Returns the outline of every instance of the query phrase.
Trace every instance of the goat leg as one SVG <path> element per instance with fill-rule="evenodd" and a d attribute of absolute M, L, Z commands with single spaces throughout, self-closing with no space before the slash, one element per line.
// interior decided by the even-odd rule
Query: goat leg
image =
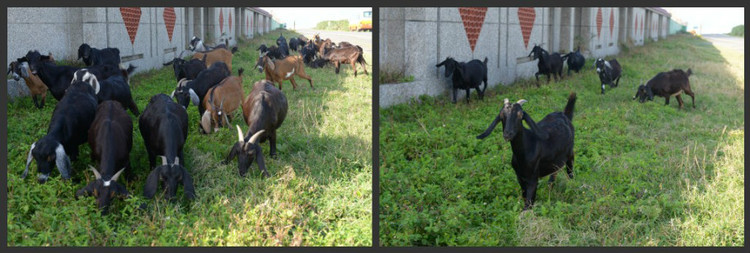
<path fill-rule="evenodd" d="M 553 185 L 554 181 L 555 181 L 556 173 L 552 173 L 549 178 L 548 183 L 548 185 L 551 185 L 549 186 Z"/>
<path fill-rule="evenodd" d="M 455 104 L 457 101 L 457 88 L 453 88 L 453 98 L 452 102 Z"/>
<path fill-rule="evenodd" d="M 679 105 L 679 109 L 682 109 L 683 105 L 683 100 L 682 102 L 681 94 L 678 94 L 676 97 L 677 100 Z"/>
<path fill-rule="evenodd" d="M 32 97 L 34 104 L 37 108 L 41 109 L 43 107 L 40 107 L 39 103 L 38 105 L 37 95 L 32 95 Z"/>
<path fill-rule="evenodd" d="M 526 181 L 526 188 L 525 201 L 524 210 L 530 209 L 533 207 L 535 199 L 537 187 L 538 185 L 538 180 L 534 179 Z M 531 177 L 534 178 L 539 178 L 537 177 Z"/>
<path fill-rule="evenodd" d="M 566 170 L 567 174 L 570 179 L 573 179 L 574 176 L 573 171 L 574 156 L 572 154 L 566 162 Z"/>
<path fill-rule="evenodd" d="M 290 79 L 289 79 L 291 83 L 293 86 L 293 90 L 296 90 L 297 86 L 296 82 L 293 76 L 290 76 Z"/>
<path fill-rule="evenodd" d="M 601 88 L 601 94 L 605 94 L 605 85 L 606 84 L 602 83 Z"/>
<path fill-rule="evenodd" d="M 275 133 L 271 133 L 269 136 L 270 148 L 270 154 L 271 158 L 275 158 L 277 157 L 276 142 L 276 135 Z"/>
<path fill-rule="evenodd" d="M 669 105 L 670 97 L 671 96 L 666 96 L 665 99 L 665 105 Z"/>
<path fill-rule="evenodd" d="M 467 88 L 465 89 L 466 93 L 466 102 L 468 105 L 469 101 L 470 93 L 471 88 Z"/>

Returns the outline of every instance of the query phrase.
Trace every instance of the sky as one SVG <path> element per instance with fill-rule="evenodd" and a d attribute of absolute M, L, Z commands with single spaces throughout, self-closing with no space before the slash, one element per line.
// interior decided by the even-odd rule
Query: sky
<path fill-rule="evenodd" d="M 740 25 L 744 24 L 744 8 L 663 8 L 671 13 L 673 18 L 678 18 L 688 23 L 687 28 L 688 31 L 695 29 L 702 34 L 729 33 L 734 26 Z M 697 26 L 699 28 L 693 28 Z"/>
<path fill-rule="evenodd" d="M 355 19 L 364 11 L 373 9 L 371 8 L 290 8 L 268 7 L 260 7 L 263 9 L 271 13 L 275 19 L 281 23 L 286 23 L 288 29 L 312 28 L 315 27 L 318 22 L 326 20 L 350 20 Z"/>

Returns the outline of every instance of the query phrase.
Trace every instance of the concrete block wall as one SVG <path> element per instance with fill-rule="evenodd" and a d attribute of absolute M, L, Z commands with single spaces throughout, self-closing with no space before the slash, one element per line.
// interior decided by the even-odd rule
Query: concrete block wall
<path fill-rule="evenodd" d="M 539 45 L 551 52 L 569 52 L 580 46 L 587 57 L 603 57 L 619 53 L 619 45 L 630 40 L 637 45 L 643 45 L 645 36 L 657 40 L 661 31 L 667 31 L 658 26 L 663 14 L 642 8 L 487 8 L 380 8 L 380 69 L 387 72 L 402 71 L 408 76 L 414 76 L 414 81 L 409 83 L 380 85 L 380 106 L 384 107 L 405 102 L 412 98 L 422 95 L 434 96 L 452 92 L 451 79 L 444 77 L 444 68 L 435 68 L 436 64 L 448 57 L 465 62 L 473 59 L 488 60 L 488 87 L 503 83 L 510 83 L 521 78 L 531 78 L 537 70 L 537 61 L 527 57 L 534 45 Z M 459 100 L 465 96 L 465 90 L 458 93 Z"/>
<path fill-rule="evenodd" d="M 216 41 L 225 33 L 231 45 L 235 45 L 239 36 L 250 38 L 257 33 L 262 34 L 268 31 L 267 27 L 258 27 L 252 30 L 252 19 L 264 20 L 270 18 L 264 11 L 247 7 L 234 8 L 230 7 L 210 8 L 150 7 L 135 8 L 99 7 L 75 8 L 24 8 L 8 8 L 8 23 L 7 64 L 23 56 L 30 50 L 39 50 L 42 54 L 52 53 L 56 60 L 77 60 L 77 49 L 84 42 L 96 48 L 114 47 L 119 48 L 123 64 L 131 64 L 137 67 L 136 72 L 140 72 L 163 67 L 162 63 L 169 61 L 186 49 L 190 39 L 195 35 L 200 37 L 210 44 L 224 43 Z M 22 81 L 17 82 L 11 79 L 7 83 L 10 98 L 20 95 L 28 95 L 28 89 Z M 191 55 L 188 51 L 183 56 Z"/>

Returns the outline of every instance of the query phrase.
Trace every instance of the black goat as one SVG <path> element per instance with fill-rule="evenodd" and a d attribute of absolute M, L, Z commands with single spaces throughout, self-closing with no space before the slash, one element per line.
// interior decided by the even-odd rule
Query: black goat
<path fill-rule="evenodd" d="M 611 88 L 618 86 L 622 71 L 622 68 L 618 61 L 615 59 L 608 61 L 598 58 L 594 64 L 602 85 L 601 86 L 601 94 L 605 94 L 605 84 L 609 84 Z"/>
<path fill-rule="evenodd" d="M 537 66 L 538 66 L 538 70 L 535 74 L 537 87 L 539 87 L 538 78 L 539 75 L 547 75 L 548 79 L 548 83 L 551 79 L 551 76 L 554 76 L 556 81 L 562 78 L 563 60 L 559 53 L 555 53 L 549 54 L 546 50 L 542 49 L 539 45 L 535 45 L 531 52 L 530 52 L 529 56 L 533 56 L 533 60 L 539 59 Z"/>
<path fill-rule="evenodd" d="M 527 100 L 521 100 L 511 105 L 506 97 L 504 104 L 496 118 L 484 132 L 476 138 L 482 139 L 490 135 L 499 121 L 503 126 L 503 137 L 506 141 L 510 141 L 513 154 L 511 164 L 514 169 L 525 200 L 524 210 L 532 208 L 535 199 L 537 186 L 539 178 L 550 175 L 549 184 L 553 183 L 555 179 L 555 173 L 565 165 L 569 178 L 573 179 L 574 145 L 574 129 L 572 122 L 574 107 L 576 99 L 576 93 L 571 93 L 564 111 L 551 113 L 537 123 L 523 110 L 522 106 Z M 523 128 L 522 120 L 526 122 L 531 129 Z"/>
<path fill-rule="evenodd" d="M 247 134 L 243 135 L 239 126 L 237 124 L 238 136 L 238 142 L 235 143 L 228 156 L 223 163 L 226 164 L 236 156 L 238 156 L 238 164 L 239 174 L 243 177 L 247 172 L 249 167 L 254 159 L 258 164 L 260 169 L 266 177 L 270 176 L 265 167 L 260 143 L 270 139 L 270 156 L 276 157 L 276 130 L 280 127 L 284 120 L 288 109 L 288 103 L 286 98 L 282 91 L 273 86 L 273 83 L 267 80 L 262 80 L 255 83 L 251 92 L 244 101 L 242 105 L 244 119 L 249 126 Z"/>
<path fill-rule="evenodd" d="M 117 182 L 118 178 L 126 168 L 130 171 L 130 162 L 129 157 L 132 147 L 133 124 L 131 119 L 127 114 L 121 104 L 111 100 L 99 103 L 94 120 L 88 132 L 88 142 L 91 149 L 91 157 L 92 161 L 99 161 L 98 167 L 99 171 L 89 165 L 90 170 L 95 174 L 95 181 L 90 182 L 84 188 L 80 189 L 76 192 L 76 197 L 93 195 L 96 199 L 97 206 L 100 208 L 103 215 L 108 212 L 108 207 L 114 197 L 124 198 L 129 196 L 125 186 Z"/>
<path fill-rule="evenodd" d="M 692 73 L 690 68 L 686 72 L 681 69 L 673 69 L 672 71 L 659 73 L 645 84 L 639 86 L 636 94 L 632 99 L 640 98 L 639 100 L 642 104 L 647 99 L 653 101 L 654 95 L 664 97 L 665 99 L 665 105 L 669 105 L 670 96 L 675 96 L 678 101 L 680 110 L 684 105 L 680 94 L 683 92 L 691 97 L 694 109 L 695 107 L 694 98 L 694 94 L 691 89 L 690 84 L 689 77 Z"/>
<path fill-rule="evenodd" d="M 296 52 L 299 48 L 301 44 L 299 40 L 297 38 L 293 37 L 289 39 L 289 49 Z"/>
<path fill-rule="evenodd" d="M 306 45 L 304 45 L 300 51 L 300 53 L 303 58 L 303 62 L 309 66 L 313 67 L 314 66 L 310 65 L 316 58 L 318 50 L 317 46 L 313 42 L 311 39 Z"/>
<path fill-rule="evenodd" d="M 282 57 L 280 58 L 285 58 L 285 57 L 290 55 L 289 50 L 289 46 L 287 43 L 286 38 L 282 35 L 284 34 L 280 34 L 280 36 L 276 41 L 276 43 L 279 49 L 282 54 Z"/>
<path fill-rule="evenodd" d="M 166 94 L 157 94 L 151 98 L 143 113 L 139 118 L 139 128 L 148 154 L 149 164 L 153 169 L 147 178 L 144 188 L 144 197 L 153 199 L 160 181 L 166 182 L 167 198 L 175 197 L 178 183 L 182 183 L 184 192 L 189 199 L 193 199 L 195 196 L 192 178 L 180 161 L 184 161 L 183 149 L 188 133 L 188 115 L 185 109 L 176 104 Z M 161 164 L 156 167 L 156 156 L 161 156 Z"/>
<path fill-rule="evenodd" d="M 54 63 L 50 61 L 50 56 L 41 55 L 38 51 L 29 51 L 25 57 L 17 59 L 20 62 L 28 62 L 29 68 L 34 75 L 38 75 L 42 82 L 46 84 L 55 99 L 61 100 L 66 90 L 74 78 L 75 73 L 80 68 L 69 66 L 58 66 Z M 85 68 L 99 79 L 102 80 L 115 75 L 123 75 L 123 71 L 119 65 L 107 64 L 101 64 Z M 126 71 L 129 75 L 136 68 L 131 65 Z"/>
<path fill-rule="evenodd" d="M 483 94 L 487 87 L 487 58 L 482 62 L 479 60 L 475 59 L 465 63 L 455 61 L 452 57 L 447 57 L 444 61 L 436 65 L 436 67 L 445 66 L 445 77 L 452 75 L 453 91 L 453 103 L 457 103 L 457 90 L 462 89 L 466 90 L 466 102 L 469 103 L 470 91 L 471 88 L 476 88 L 479 99 L 483 99 Z M 480 91 L 479 87 L 483 81 L 485 86 Z"/>
<path fill-rule="evenodd" d="M 225 78 L 231 75 L 226 64 L 222 62 L 216 62 L 207 69 L 200 72 L 196 78 L 192 80 L 182 79 L 178 82 L 178 86 L 172 94 L 172 97 L 176 97 L 178 104 L 186 108 L 189 106 L 190 102 L 199 107 L 199 115 L 203 115 L 205 109 L 203 106 L 203 100 L 208 90 L 212 87 L 218 84 Z"/>
<path fill-rule="evenodd" d="M 37 161 L 37 169 L 40 174 L 37 179 L 41 183 L 46 182 L 53 167 L 57 167 L 61 174 L 62 178 L 66 179 L 70 178 L 71 169 L 70 160 L 76 160 L 79 153 L 78 146 L 86 142 L 87 138 L 86 134 L 95 116 L 97 103 L 93 88 L 85 82 L 74 82 L 65 92 L 65 96 L 57 103 L 48 128 L 47 135 L 32 144 L 28 155 L 25 169 L 22 176 L 23 179 L 28 175 L 28 171 L 32 158 Z"/>
<path fill-rule="evenodd" d="M 570 52 L 562 56 L 562 60 L 565 61 L 567 60 L 568 70 L 568 75 L 570 76 L 571 74 L 571 70 L 573 70 L 577 73 L 582 69 L 585 64 L 585 58 L 580 52 L 580 47 L 578 47 L 576 51 L 572 52 Z"/>
<path fill-rule="evenodd" d="M 54 98 L 59 101 L 62 99 L 66 89 L 70 86 L 73 75 L 79 68 L 70 66 L 58 66 L 49 61 L 49 56 L 41 55 L 37 50 L 27 52 L 25 57 L 18 59 L 18 62 L 28 62 L 31 74 L 36 75 L 40 78 L 41 81 L 47 85 Z"/>
<path fill-rule="evenodd" d="M 79 46 L 78 53 L 78 60 L 82 59 L 86 66 L 90 66 L 104 64 L 109 64 L 118 65 L 121 63 L 120 52 L 118 48 L 110 48 L 98 49 L 90 47 L 88 44 L 84 43 Z"/>
<path fill-rule="evenodd" d="M 165 66 L 172 64 L 175 76 L 178 81 L 184 78 L 190 80 L 195 79 L 199 73 L 207 68 L 205 64 L 206 60 L 207 54 L 203 54 L 203 59 L 192 59 L 188 61 L 185 60 L 180 57 L 175 58 L 171 61 L 163 64 Z"/>
<path fill-rule="evenodd" d="M 127 107 L 136 117 L 140 114 L 136 104 L 133 100 L 129 84 L 126 78 L 128 74 L 125 69 L 122 71 L 122 75 L 114 75 L 101 81 L 87 69 L 80 69 L 74 73 L 74 77 L 73 82 L 80 81 L 86 82 L 93 87 L 98 101 L 100 103 L 109 100 L 114 100 Z"/>

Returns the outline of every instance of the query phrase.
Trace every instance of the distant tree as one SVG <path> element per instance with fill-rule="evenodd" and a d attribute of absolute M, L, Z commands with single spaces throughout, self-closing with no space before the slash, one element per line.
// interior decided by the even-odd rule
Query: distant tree
<path fill-rule="evenodd" d="M 734 27 L 733 27 L 730 34 L 729 35 L 741 37 L 744 37 L 744 25 L 739 25 Z"/>

